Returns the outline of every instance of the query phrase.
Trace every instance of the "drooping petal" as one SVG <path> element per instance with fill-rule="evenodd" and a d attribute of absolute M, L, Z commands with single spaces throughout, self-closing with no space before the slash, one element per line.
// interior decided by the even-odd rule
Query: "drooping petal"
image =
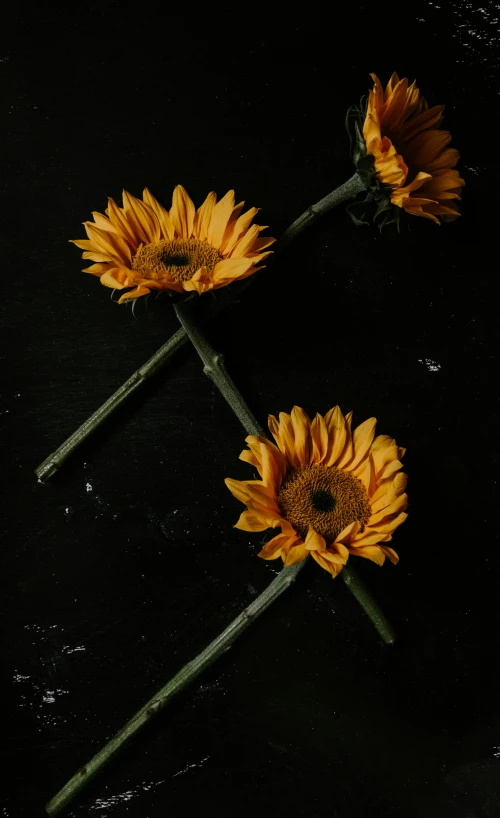
<path fill-rule="evenodd" d="M 284 559 L 284 564 L 286 567 L 302 562 L 309 556 L 309 552 L 305 545 L 301 540 L 295 545 L 290 547 L 287 551 L 286 557 Z"/>
<path fill-rule="evenodd" d="M 310 526 L 309 527 L 305 542 L 305 546 L 308 551 L 321 551 L 321 552 L 326 550 L 326 544 L 325 539 Z"/>
<path fill-rule="evenodd" d="M 137 288 L 133 290 L 123 294 L 118 300 L 119 305 L 125 301 L 125 300 L 134 299 L 150 294 L 150 288 L 142 286 L 138 286 Z"/>

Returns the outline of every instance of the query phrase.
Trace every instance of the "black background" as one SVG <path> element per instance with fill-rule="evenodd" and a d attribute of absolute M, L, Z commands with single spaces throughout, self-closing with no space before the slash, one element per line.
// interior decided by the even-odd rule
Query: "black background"
<path fill-rule="evenodd" d="M 172 704 L 67 812 L 68 816 L 235 816 L 246 814 L 347 818 L 486 818 L 500 813 L 500 718 L 498 710 L 498 493 L 497 255 L 499 82 L 498 5 L 451 2 L 441 6 L 423 1 L 403 4 L 348 4 L 337 20 L 316 3 L 277 17 L 265 6 L 189 7 L 108 2 L 15 9 L 4 27 L 0 59 L 2 111 L 2 433 L 5 439 L 3 573 L 5 691 L 2 700 L 4 766 L 8 771 L 0 812 L 6 818 L 43 815 L 44 803 L 170 676 L 209 642 L 273 578 L 280 565 L 256 559 L 261 536 L 232 529 L 242 508 L 224 486 L 223 477 L 250 478 L 249 468 L 237 459 L 246 436 L 188 346 L 78 451 L 53 479 L 42 485 L 34 468 L 176 330 L 176 319 L 165 298 L 120 308 L 96 278 L 81 273 L 80 252 L 67 240 L 84 237 L 81 223 L 124 188 L 138 196 L 146 184 L 168 208 L 174 185 L 183 183 L 198 207 L 210 189 L 262 208 L 259 219 L 276 238 L 305 209 L 352 175 L 344 113 L 370 86 L 370 70 L 386 82 L 393 70 L 416 81 L 430 104 L 443 103 L 466 183 L 460 221 L 439 227 L 421 219 L 403 218 L 401 232 L 354 226 L 342 207 L 331 213 L 293 244 L 207 331 L 259 420 L 298 404 L 312 414 L 338 403 L 359 422 L 375 414 L 379 430 L 407 447 L 410 516 L 393 540 L 402 562 L 381 568 L 360 559 L 356 564 L 398 629 L 399 642 L 386 648 L 344 585 L 310 563 L 296 583 L 219 662 Z"/>

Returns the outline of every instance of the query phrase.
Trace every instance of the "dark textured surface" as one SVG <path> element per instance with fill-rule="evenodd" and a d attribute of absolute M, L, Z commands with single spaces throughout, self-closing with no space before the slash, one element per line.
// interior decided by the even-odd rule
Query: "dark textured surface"
<path fill-rule="evenodd" d="M 82 236 L 81 222 L 126 188 L 137 196 L 146 184 L 167 206 L 174 184 L 182 183 L 198 204 L 211 188 L 262 207 L 261 219 L 277 237 L 303 210 L 352 174 L 343 115 L 369 87 L 369 71 L 415 77 L 430 104 L 444 102 L 466 182 L 461 221 L 440 227 L 405 218 L 401 233 L 354 227 L 341 208 L 316 225 L 211 326 L 209 335 L 259 420 L 297 404 L 314 414 L 338 403 L 360 422 L 370 415 L 407 450 L 411 515 L 394 539 L 400 566 L 357 565 L 395 623 L 401 638 L 393 649 L 384 647 L 344 585 L 309 564 L 296 583 L 216 666 L 160 716 L 67 814 L 138 818 L 285 814 L 315 818 L 488 818 L 499 814 L 500 724 L 495 666 L 498 626 L 498 312 L 493 283 L 498 275 L 496 209 L 499 60 L 497 4 L 448 3 L 441 7 L 424 1 L 383 8 L 350 3 L 336 26 L 321 18 L 319 4 L 284 22 L 269 20 L 263 7 L 171 15 L 161 6 L 109 3 L 12 11 L 1 45 L 3 238 L 2 423 L 5 457 L 3 564 L 4 647 L 3 746 L 8 776 L 0 797 L 0 814 L 9 818 L 42 816 L 44 803 L 169 676 L 207 644 L 272 578 L 278 565 L 256 559 L 260 536 L 232 530 L 241 506 L 228 494 L 222 478 L 250 476 L 238 457 L 245 436 L 188 347 L 44 485 L 37 483 L 33 469 L 176 330 L 176 318 L 162 299 L 132 311 L 114 304 L 96 278 L 80 273 L 79 252 L 66 240 Z"/>

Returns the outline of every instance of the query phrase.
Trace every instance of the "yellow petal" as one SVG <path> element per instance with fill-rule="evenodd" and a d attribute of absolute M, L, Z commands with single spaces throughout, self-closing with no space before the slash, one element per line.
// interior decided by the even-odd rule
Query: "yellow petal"
<path fill-rule="evenodd" d="M 372 514 L 369 521 L 369 526 L 375 526 L 387 516 L 398 513 L 401 511 L 406 509 L 408 504 L 408 499 L 407 494 L 403 493 L 392 500 L 390 504 L 374 513 L 372 508 Z"/>
<path fill-rule="evenodd" d="M 258 513 L 259 512 L 246 510 L 240 516 L 234 527 L 240 530 L 252 532 L 260 532 L 268 529 L 267 519 Z"/>
<path fill-rule="evenodd" d="M 101 230 L 89 221 L 84 223 L 87 234 L 96 248 L 112 258 L 116 259 L 128 265 L 132 263 L 132 258 L 130 248 L 123 238 L 116 234 Z"/>
<path fill-rule="evenodd" d="M 353 433 L 353 437 L 354 455 L 353 459 L 349 464 L 349 470 L 353 470 L 368 456 L 373 441 L 377 419 L 373 417 L 367 420 L 355 429 Z"/>
<path fill-rule="evenodd" d="M 252 220 L 259 211 L 259 209 L 254 207 L 255 208 L 251 208 L 239 217 L 230 231 L 230 235 L 225 240 L 223 251 L 225 255 L 232 256 L 233 250 L 240 239 L 249 227 Z"/>
<path fill-rule="evenodd" d="M 321 415 L 317 414 L 316 415 L 311 424 L 311 436 L 313 448 L 312 455 L 312 462 L 319 463 L 323 461 L 327 454 L 329 441 L 328 432 L 324 419 Z"/>
<path fill-rule="evenodd" d="M 156 216 L 160 227 L 161 237 L 162 239 L 169 240 L 173 239 L 175 235 L 174 227 L 171 221 L 168 210 L 161 205 L 151 193 L 148 188 L 145 188 L 143 192 L 143 200 L 149 206 Z"/>
<path fill-rule="evenodd" d="M 325 459 L 325 465 L 330 466 L 336 465 L 337 462 L 344 450 L 346 441 L 346 426 L 344 417 L 339 406 L 335 406 L 326 413 L 324 420 L 328 433 L 328 450 Z"/>
<path fill-rule="evenodd" d="M 89 274 L 101 276 L 102 274 L 106 272 L 107 268 L 112 267 L 112 265 L 100 263 L 96 263 L 86 268 L 82 268 L 82 272 L 91 273 Z"/>
<path fill-rule="evenodd" d="M 381 545 L 380 548 L 386 556 L 393 564 L 397 564 L 399 561 L 399 557 L 397 553 L 391 548 L 387 546 Z"/>
<path fill-rule="evenodd" d="M 224 234 L 235 204 L 234 195 L 234 191 L 230 190 L 215 206 L 213 209 L 207 236 L 209 244 L 217 249 L 221 247 Z"/>
<path fill-rule="evenodd" d="M 231 254 L 232 258 L 244 257 L 252 251 L 253 244 L 258 238 L 260 229 L 258 225 L 252 225 L 249 229 L 236 244 Z"/>
<path fill-rule="evenodd" d="M 94 221 L 97 227 L 108 232 L 116 233 L 117 232 L 112 224 L 108 218 L 99 212 L 93 211 L 92 216 L 94 217 Z"/>
<path fill-rule="evenodd" d="M 291 418 L 288 414 L 281 412 L 279 416 L 279 441 L 278 445 L 280 449 L 285 455 L 288 461 L 293 467 L 298 468 L 302 465 L 295 448 L 294 431 Z"/>
<path fill-rule="evenodd" d="M 110 259 L 109 255 L 95 251 L 84 251 L 82 254 L 82 258 L 92 260 L 101 263 L 108 262 Z"/>
<path fill-rule="evenodd" d="M 213 269 L 212 274 L 213 284 L 222 285 L 241 278 L 253 267 L 254 262 L 252 258 L 231 259 L 225 259 L 217 263 Z"/>
<path fill-rule="evenodd" d="M 310 463 L 312 451 L 311 436 L 311 422 L 308 416 L 302 408 L 294 406 L 291 413 L 291 420 L 293 429 L 295 453 L 301 465 L 307 465 Z"/>
<path fill-rule="evenodd" d="M 170 211 L 170 219 L 176 231 L 177 235 L 186 238 L 190 238 L 192 234 L 195 214 L 195 208 L 193 203 L 186 191 L 182 185 L 177 185 L 173 193 L 173 198 L 172 207 Z"/>
<path fill-rule="evenodd" d="M 111 268 L 101 276 L 100 280 L 102 285 L 115 289 L 122 289 L 134 286 L 135 283 L 134 278 L 129 276 L 125 270 L 118 268 Z"/>
<path fill-rule="evenodd" d="M 300 542 L 296 546 L 290 547 L 284 560 L 284 564 L 286 567 L 302 562 L 309 556 L 309 552 L 304 543 Z"/>
<path fill-rule="evenodd" d="M 126 191 L 123 191 L 123 208 L 125 216 L 136 238 L 136 243 L 138 243 L 137 239 L 145 243 L 155 243 L 159 241 L 160 235 L 159 224 L 152 211 L 145 203 L 130 194 Z"/>
<path fill-rule="evenodd" d="M 325 539 L 310 526 L 309 527 L 305 542 L 305 546 L 308 551 L 326 551 L 326 544 Z"/>
<path fill-rule="evenodd" d="M 312 551 L 311 555 L 316 562 L 325 570 L 331 574 L 334 579 L 340 572 L 344 569 L 342 564 L 329 561 L 325 559 L 323 553 L 316 551 Z"/>
<path fill-rule="evenodd" d="M 289 550 L 299 542 L 301 538 L 295 535 L 291 537 L 282 533 L 276 536 L 266 544 L 258 556 L 264 559 L 275 559 L 284 553 L 285 557 Z"/>
<path fill-rule="evenodd" d="M 109 218 L 116 230 L 129 244 L 131 248 L 135 251 L 139 245 L 139 240 L 130 224 L 125 216 L 124 211 L 116 204 L 112 198 L 108 198 L 108 209 Z"/>
<path fill-rule="evenodd" d="M 208 229 L 211 221 L 213 210 L 217 201 L 216 193 L 212 191 L 207 196 L 204 202 L 196 212 L 194 220 L 193 231 L 194 236 L 203 241 L 208 238 Z"/>
<path fill-rule="evenodd" d="M 120 304 L 129 299 L 133 299 L 147 295 L 150 293 L 150 289 L 142 286 L 138 286 L 135 290 L 130 291 L 124 294 L 118 299 L 118 303 Z"/>
<path fill-rule="evenodd" d="M 354 449 L 351 428 L 353 414 L 351 410 L 345 417 L 346 437 L 343 453 L 336 464 L 338 468 L 343 468 L 344 465 L 350 463 L 354 454 Z"/>
<path fill-rule="evenodd" d="M 385 561 L 385 555 L 379 547 L 372 545 L 367 545 L 367 546 L 356 548 L 358 547 L 351 547 L 350 550 L 351 554 L 357 556 L 366 558 L 376 563 L 377 565 L 382 566 Z"/>
<path fill-rule="evenodd" d="M 337 536 L 334 545 L 339 545 L 339 543 L 348 543 L 352 541 L 356 536 L 358 532 L 361 527 L 359 521 L 354 521 L 346 526 Z"/>

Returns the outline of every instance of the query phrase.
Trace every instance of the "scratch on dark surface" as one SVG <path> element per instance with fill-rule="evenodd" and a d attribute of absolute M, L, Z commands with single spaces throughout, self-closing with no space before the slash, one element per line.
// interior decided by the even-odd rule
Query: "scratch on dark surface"
<path fill-rule="evenodd" d="M 210 756 L 206 756 L 198 762 L 186 765 L 187 766 L 180 770 L 172 776 L 174 778 L 183 774 L 187 772 L 191 769 L 203 766 L 203 764 L 207 761 Z"/>

